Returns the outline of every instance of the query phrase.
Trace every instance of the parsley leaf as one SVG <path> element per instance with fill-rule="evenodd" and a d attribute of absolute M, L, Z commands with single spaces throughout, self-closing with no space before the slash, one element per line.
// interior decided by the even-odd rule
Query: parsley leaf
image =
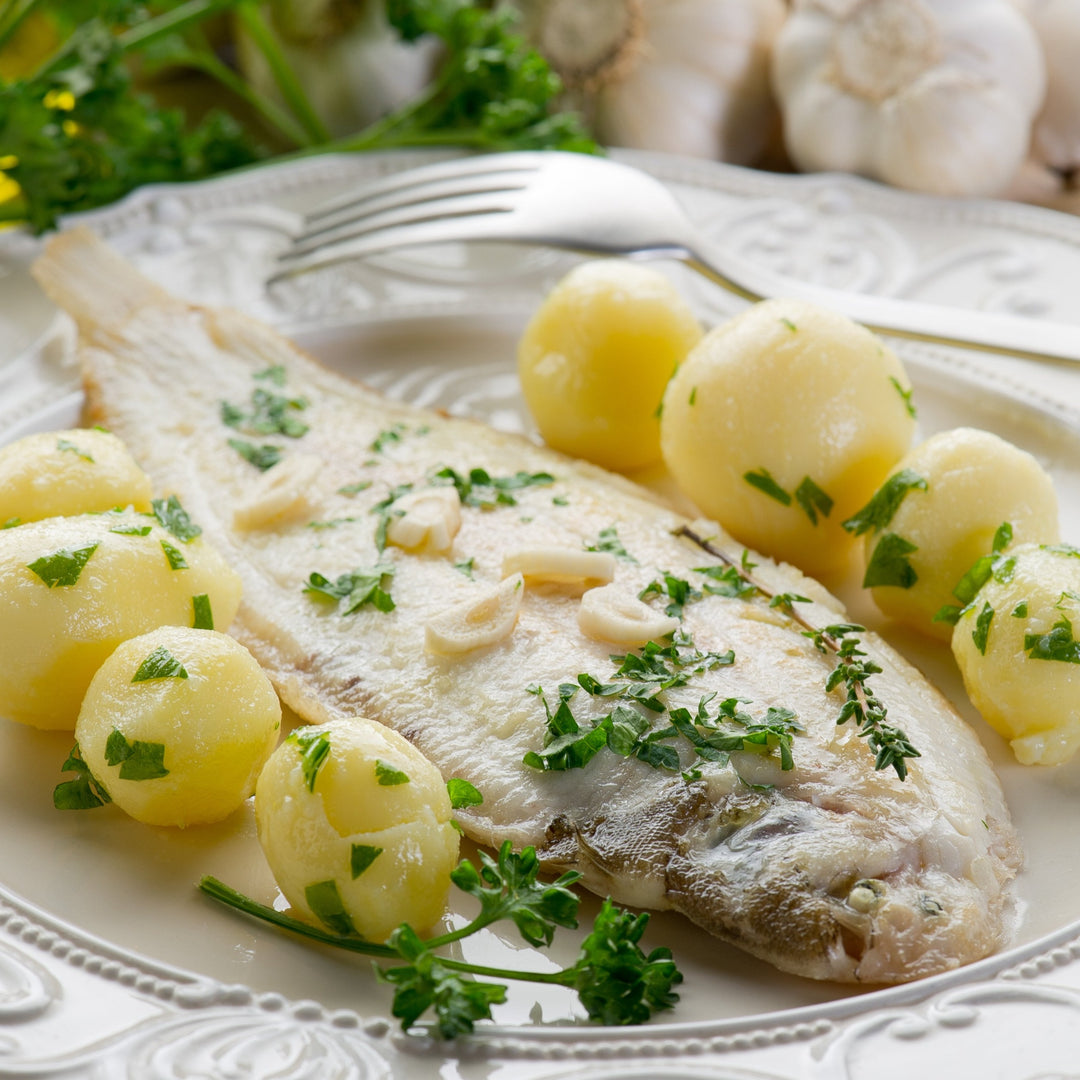
<path fill-rule="evenodd" d="M 99 545 L 95 543 L 76 549 L 63 548 L 43 557 L 26 566 L 50 588 L 74 586 L 78 581 L 85 566 Z"/>
<path fill-rule="evenodd" d="M 352 614 L 368 603 L 386 614 L 396 607 L 389 591 L 395 568 L 392 564 L 379 563 L 370 569 L 358 569 L 341 575 L 333 582 L 317 572 L 311 574 L 303 592 L 317 600 L 338 602 L 342 615 Z"/>
<path fill-rule="evenodd" d="M 703 594 L 684 579 L 677 578 L 669 572 L 663 570 L 662 578 L 651 582 L 638 594 L 638 598 L 644 601 L 656 596 L 667 596 L 670 601 L 664 609 L 668 617 L 682 618 L 686 604 L 701 599 Z"/>
<path fill-rule="evenodd" d="M 189 515 L 183 508 L 175 495 L 171 495 L 167 500 L 159 499 L 152 500 L 152 513 L 160 525 L 182 542 L 188 543 L 202 533 L 202 528 L 193 523 Z"/>
<path fill-rule="evenodd" d="M 262 471 L 266 471 L 279 463 L 283 455 L 283 448 L 270 444 L 258 446 L 248 441 L 237 439 L 229 439 L 228 444 L 247 461 Z"/>
<path fill-rule="evenodd" d="M 913 388 L 909 388 L 905 390 L 899 380 L 894 376 L 890 376 L 889 380 L 900 396 L 908 415 L 913 419 L 917 419 L 917 409 L 912 399 L 913 392 Z"/>
<path fill-rule="evenodd" d="M 767 469 L 762 468 L 756 472 L 750 471 L 744 474 L 743 479 L 752 486 L 785 506 L 790 506 L 792 502 L 792 496 L 778 484 Z"/>
<path fill-rule="evenodd" d="M 911 588 L 919 578 L 906 556 L 918 549 L 916 545 L 894 533 L 885 533 L 880 539 L 875 547 L 867 566 L 862 584 L 865 589 L 881 586 L 893 586 L 903 588 Z"/>
<path fill-rule="evenodd" d="M 313 915 L 328 928 L 336 933 L 344 935 L 356 933 L 354 925 L 345 907 L 335 880 L 330 879 L 308 885 L 305 889 L 305 899 Z"/>
<path fill-rule="evenodd" d="M 302 774 L 308 791 L 313 794 L 318 774 L 328 757 L 331 749 L 329 738 L 325 732 L 306 730 L 298 730 L 291 733 L 286 741 L 298 746 L 301 757 Z"/>
<path fill-rule="evenodd" d="M 188 679 L 188 674 L 182 663 L 174 657 L 168 649 L 162 645 L 154 649 L 140 665 L 132 679 L 132 684 L 162 678 L 171 678 Z"/>
<path fill-rule="evenodd" d="M 214 630 L 214 623 L 209 594 L 192 595 L 193 617 L 192 627 L 197 629 Z"/>
<path fill-rule="evenodd" d="M 891 521 L 907 494 L 913 490 L 926 491 L 928 487 L 927 480 L 910 469 L 903 469 L 887 479 L 875 493 L 866 505 L 842 523 L 844 529 L 856 536 L 862 535 L 871 529 L 881 532 Z"/>
<path fill-rule="evenodd" d="M 61 772 L 73 772 L 77 774 L 76 779 L 62 782 L 55 787 L 53 795 L 54 806 L 58 809 L 89 809 L 109 803 L 111 799 L 106 790 L 93 775 L 82 756 L 77 741 L 61 767 Z"/>
<path fill-rule="evenodd" d="M 593 544 L 586 543 L 584 546 L 586 551 L 609 553 L 623 560 L 636 564 L 637 560 L 626 549 L 619 538 L 616 527 L 613 525 L 600 529 L 598 540 Z"/>
<path fill-rule="evenodd" d="M 383 853 L 384 848 L 367 845 L 351 844 L 350 869 L 352 880 L 356 879 L 373 864 L 376 858 Z"/>
<path fill-rule="evenodd" d="M 179 570 L 188 569 L 188 564 L 183 554 L 174 545 L 163 539 L 160 543 L 171 570 L 175 571 Z"/>
<path fill-rule="evenodd" d="M 308 432 L 309 426 L 294 415 L 306 409 L 310 403 L 304 398 L 292 397 L 274 393 L 262 387 L 257 387 L 252 392 L 248 410 L 222 402 L 221 414 L 223 422 L 248 434 L 257 435 L 279 434 L 289 438 L 300 438 Z M 280 368 L 283 378 L 284 369 Z"/>
<path fill-rule="evenodd" d="M 989 603 L 985 603 L 976 620 L 976 625 L 972 632 L 972 639 L 980 654 L 985 655 L 991 622 L 995 613 Z"/>
<path fill-rule="evenodd" d="M 483 796 L 476 787 L 466 780 L 454 777 L 447 781 L 447 789 L 452 809 L 459 809 L 483 804 Z"/>
<path fill-rule="evenodd" d="M 94 458 L 89 454 L 80 450 L 78 446 L 66 439 L 61 438 L 57 440 L 56 449 L 62 452 L 70 452 L 82 459 L 92 463 L 94 462 Z"/>
<path fill-rule="evenodd" d="M 471 556 L 470 558 L 456 561 L 453 564 L 454 569 L 457 570 L 471 580 L 475 580 L 473 570 L 474 572 L 475 558 Z"/>
<path fill-rule="evenodd" d="M 702 574 L 711 579 L 702 586 L 705 595 L 717 595 L 729 598 L 747 599 L 758 594 L 760 590 L 742 574 L 736 566 L 712 566 L 695 568 L 695 572 Z"/>
<path fill-rule="evenodd" d="M 375 771 L 377 782 L 380 786 L 396 786 L 409 783 L 410 779 L 407 774 L 380 760 L 376 760 Z"/>
<path fill-rule="evenodd" d="M 1050 631 L 1044 634 L 1033 633 L 1025 634 L 1024 649 L 1030 659 L 1062 662 L 1080 664 L 1080 643 L 1074 637 L 1072 622 L 1065 616 L 1055 623 Z"/>
<path fill-rule="evenodd" d="M 810 477 L 806 475 L 799 485 L 794 494 L 796 501 L 806 514 L 812 524 L 816 526 L 818 522 L 818 512 L 824 517 L 829 517 L 835 501 L 813 481 Z"/>
<path fill-rule="evenodd" d="M 129 741 L 119 729 L 114 728 L 106 741 L 105 756 L 107 764 L 111 766 L 120 765 L 119 779 L 138 781 L 160 778 L 170 774 L 164 763 L 165 746 L 161 743 L 139 740 Z"/>
<path fill-rule="evenodd" d="M 453 485 L 457 491 L 462 504 L 490 511 L 498 506 L 517 506 L 517 500 L 511 492 L 534 486 L 547 486 L 555 483 L 555 477 L 547 472 L 529 473 L 522 470 L 511 476 L 493 477 L 483 468 L 472 468 L 466 477 L 450 467 L 444 467 L 434 473 L 431 482 L 436 485 L 446 483 Z"/>

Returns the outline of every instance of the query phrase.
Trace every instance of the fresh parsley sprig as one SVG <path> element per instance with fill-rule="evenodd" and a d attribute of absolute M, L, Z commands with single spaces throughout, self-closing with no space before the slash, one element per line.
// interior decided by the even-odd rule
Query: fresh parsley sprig
<path fill-rule="evenodd" d="M 577 928 L 580 899 L 570 888 L 582 875 L 570 870 L 549 884 L 539 881 L 540 862 L 533 847 L 516 854 L 506 841 L 495 858 L 481 852 L 479 868 L 465 858 L 451 874 L 453 885 L 479 902 L 479 913 L 463 927 L 425 941 L 407 923 L 399 926 L 385 943 L 368 942 L 355 932 L 339 933 L 303 922 L 247 897 L 213 877 L 203 877 L 198 886 L 204 893 L 232 908 L 307 938 L 397 964 L 377 969 L 380 980 L 394 988 L 392 1012 L 407 1032 L 430 1010 L 435 1016 L 434 1033 L 448 1039 L 472 1032 L 477 1022 L 491 1017 L 491 1006 L 505 1001 L 507 988 L 501 979 L 565 986 L 575 991 L 591 1019 L 615 1025 L 642 1023 L 656 1012 L 673 1007 L 679 998 L 672 988 L 683 981 L 669 950 L 660 947 L 646 954 L 639 945 L 650 916 L 630 914 L 605 899 L 575 963 L 555 972 L 536 972 L 485 966 L 441 955 L 438 951 L 500 921 L 511 920 L 525 941 L 538 948 L 550 945 L 558 928 Z M 468 975 L 501 982 L 477 982 Z"/>
<path fill-rule="evenodd" d="M 818 628 L 793 606 L 806 600 L 794 594 L 777 594 L 753 577 L 744 556 L 741 564 L 687 526 L 682 526 L 677 532 L 714 556 L 756 591 L 756 595 L 773 602 L 800 626 L 821 653 L 835 657 L 836 664 L 826 680 L 825 688 L 829 692 L 843 684 L 848 693 L 837 719 L 839 725 L 853 718 L 858 725 L 860 737 L 865 737 L 875 756 L 875 768 L 881 770 L 892 767 L 901 781 L 907 777 L 907 760 L 921 756 L 904 732 L 886 722 L 887 708 L 868 685 L 868 678 L 882 669 L 868 658 L 857 635 L 865 631 L 865 627 L 851 623 L 840 623 Z"/>

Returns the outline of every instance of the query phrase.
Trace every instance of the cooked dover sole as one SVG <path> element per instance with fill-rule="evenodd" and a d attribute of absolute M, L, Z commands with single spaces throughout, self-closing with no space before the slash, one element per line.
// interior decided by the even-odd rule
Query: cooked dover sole
<path fill-rule="evenodd" d="M 449 656 L 426 650 L 426 628 L 456 606 L 486 595 L 504 577 L 504 558 L 535 568 L 538 548 L 580 552 L 613 527 L 629 558 L 612 556 L 614 594 L 628 604 L 665 571 L 701 589 L 710 580 L 696 570 L 719 561 L 678 532 L 684 520 L 623 479 L 484 426 L 396 404 L 320 365 L 269 328 L 233 311 L 191 306 L 156 287 L 84 229 L 52 239 L 34 270 L 39 282 L 78 322 L 89 418 L 120 435 L 163 493 L 174 493 L 244 579 L 244 602 L 232 631 L 259 659 L 284 701 L 309 723 L 365 714 L 403 733 L 448 776 L 466 777 L 484 794 L 484 804 L 459 814 L 467 833 L 482 844 L 536 845 L 550 871 L 578 868 L 589 888 L 627 905 L 680 911 L 701 927 L 788 972 L 820 979 L 882 983 L 915 979 L 978 959 L 1003 944 L 1008 887 L 1021 858 L 1000 785 L 978 740 L 937 690 L 875 635 L 863 634 L 864 646 L 883 671 L 871 678 L 875 693 L 921 753 L 902 782 L 892 770 L 875 771 L 872 754 L 851 723 L 836 725 L 844 689 L 824 690 L 834 660 L 818 651 L 793 619 L 761 598 L 706 595 L 685 606 L 681 628 L 701 653 L 734 654 L 733 663 L 700 672 L 663 694 L 669 708 L 734 698 L 758 721 L 769 707 L 794 711 L 803 730 L 792 737 L 793 768 L 782 769 L 780 754 L 739 750 L 704 761 L 685 738 L 663 742 L 680 750 L 675 771 L 602 747 L 584 768 L 543 772 L 522 762 L 527 753 L 542 750 L 548 727 L 539 685 L 554 711 L 560 687 L 587 672 L 604 683 L 616 669 L 610 655 L 635 650 L 585 635 L 578 626 L 582 584 L 526 578 L 516 624 L 497 642 Z M 497 478 L 548 473 L 552 478 L 479 498 L 465 495 L 456 536 L 450 518 L 438 519 L 453 544 L 443 552 L 377 548 L 378 523 L 404 521 L 399 502 L 376 508 L 404 485 L 426 492 L 435 473 L 448 467 L 465 477 L 478 468 Z M 381 563 L 392 565 L 392 611 L 367 603 L 355 610 L 304 592 L 313 571 L 329 580 Z M 838 602 L 798 571 L 754 556 L 756 578 L 772 590 L 814 597 L 798 609 L 817 627 L 844 620 Z M 254 391 L 299 401 L 276 409 L 295 422 L 291 434 L 251 434 Z M 611 713 L 614 699 L 579 691 L 569 706 L 581 723 Z M 229 442 L 280 448 L 280 463 L 261 471 Z M 712 543 L 738 560 L 743 549 L 721 533 Z"/>

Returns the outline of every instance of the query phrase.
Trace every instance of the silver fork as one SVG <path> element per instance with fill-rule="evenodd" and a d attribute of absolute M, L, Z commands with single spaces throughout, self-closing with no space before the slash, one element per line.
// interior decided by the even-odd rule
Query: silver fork
<path fill-rule="evenodd" d="M 592 254 L 678 259 L 726 289 L 750 301 L 780 296 L 804 299 L 832 307 L 876 331 L 894 336 L 1043 360 L 1080 361 L 1080 326 L 835 290 L 784 277 L 750 263 L 700 235 L 671 192 L 657 180 L 630 166 L 593 156 L 549 151 L 493 154 L 456 159 L 387 176 L 310 212 L 269 283 L 324 266 L 398 248 L 454 241 L 500 241 L 541 245 Z"/>

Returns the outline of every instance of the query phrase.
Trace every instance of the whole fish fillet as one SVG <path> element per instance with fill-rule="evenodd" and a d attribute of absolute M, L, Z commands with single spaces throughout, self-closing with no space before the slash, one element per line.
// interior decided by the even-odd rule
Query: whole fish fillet
<path fill-rule="evenodd" d="M 715 557 L 677 532 L 685 521 L 628 481 L 484 426 L 393 403 L 315 362 L 272 330 L 234 311 L 196 307 L 171 297 L 82 229 L 53 239 L 34 269 L 40 284 L 78 322 L 89 417 L 121 436 L 162 493 L 174 493 L 243 578 L 244 600 L 233 631 L 258 658 L 285 702 L 310 723 L 365 714 L 403 733 L 444 773 L 472 781 L 485 801 L 460 815 L 467 832 L 480 843 L 534 845 L 550 869 L 577 868 L 590 889 L 632 906 L 679 910 L 701 927 L 788 972 L 821 979 L 878 983 L 910 980 L 976 960 L 1003 944 L 1019 850 L 1000 785 L 976 736 L 925 678 L 873 634 L 862 634 L 864 647 L 881 669 L 871 687 L 923 756 L 910 761 L 907 779 L 874 768 L 873 755 L 852 724 L 836 725 L 844 689 L 824 689 L 835 660 L 819 651 L 790 617 L 760 597 L 705 596 L 685 605 L 681 629 L 701 652 L 734 653 L 734 662 L 697 673 L 664 694 L 669 708 L 735 698 L 757 719 L 770 707 L 794 711 L 804 730 L 791 738 L 794 767 L 784 770 L 780 754 L 739 749 L 707 762 L 682 738 L 675 770 L 602 748 L 584 768 L 542 772 L 522 760 L 543 747 L 548 724 L 538 685 L 554 710 L 559 687 L 588 672 L 603 684 L 616 669 L 610 655 L 629 650 L 585 635 L 577 624 L 582 589 L 527 581 L 514 631 L 495 643 L 448 658 L 425 651 L 426 623 L 500 581 L 505 555 L 552 545 L 581 552 L 611 527 L 629 557 L 616 558 L 614 584 L 632 598 L 665 572 L 702 588 Z M 465 503 L 451 550 L 441 554 L 377 548 L 378 505 L 407 483 L 420 491 L 444 467 L 498 477 L 547 473 L 554 479 L 513 489 L 512 499 L 484 508 Z M 380 561 L 394 565 L 391 612 L 366 604 L 351 614 L 303 591 L 313 572 L 330 581 Z M 254 436 L 224 422 L 222 402 L 245 409 L 257 387 L 273 389 L 307 404 L 290 407 L 307 432 Z M 755 576 L 772 590 L 813 597 L 798 609 L 817 627 L 844 620 L 837 601 L 794 569 L 756 557 Z M 236 439 L 280 447 L 281 462 L 262 472 L 229 444 Z M 612 701 L 580 690 L 570 704 L 581 724 L 612 712 Z M 713 544 L 738 559 L 744 551 L 713 526 Z"/>

